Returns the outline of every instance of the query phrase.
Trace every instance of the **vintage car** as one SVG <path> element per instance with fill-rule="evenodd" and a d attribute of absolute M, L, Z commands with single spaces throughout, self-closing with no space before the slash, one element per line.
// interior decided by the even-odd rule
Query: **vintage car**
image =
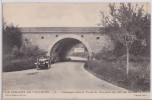
<path fill-rule="evenodd" d="M 46 69 L 50 68 L 50 64 L 49 59 L 48 57 L 42 57 L 38 58 L 36 63 L 35 64 L 37 69 Z"/>

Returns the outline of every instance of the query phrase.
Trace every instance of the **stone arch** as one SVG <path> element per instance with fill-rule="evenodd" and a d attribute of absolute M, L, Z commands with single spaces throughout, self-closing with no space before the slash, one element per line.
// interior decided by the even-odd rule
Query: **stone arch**
<path fill-rule="evenodd" d="M 53 40 L 48 48 L 47 52 L 47 56 L 50 56 L 52 50 L 56 44 L 60 41 L 64 39 L 74 39 L 79 41 L 87 48 L 90 58 L 92 55 L 92 50 L 89 44 L 85 39 L 78 35 L 68 34 L 64 35 L 60 35 L 55 39 Z"/>

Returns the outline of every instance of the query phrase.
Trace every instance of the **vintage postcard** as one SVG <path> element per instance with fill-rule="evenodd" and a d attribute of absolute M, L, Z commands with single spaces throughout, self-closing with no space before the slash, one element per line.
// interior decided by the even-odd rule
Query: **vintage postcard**
<path fill-rule="evenodd" d="M 150 26 L 151 19 L 150 2 L 101 2 L 71 3 L 58 3 L 40 3 L 2 3 L 2 41 L 3 45 L 2 74 L 2 98 L 4 99 L 150 99 L 150 80 L 150 72 L 151 68 L 150 61 Z"/>

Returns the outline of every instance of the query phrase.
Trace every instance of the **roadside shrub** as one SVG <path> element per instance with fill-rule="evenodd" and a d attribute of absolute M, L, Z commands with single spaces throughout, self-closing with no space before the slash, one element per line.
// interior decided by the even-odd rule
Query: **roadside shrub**
<path fill-rule="evenodd" d="M 39 49 L 38 47 L 33 45 L 29 43 L 28 44 L 22 45 L 22 46 L 19 50 L 15 45 L 11 53 L 6 55 L 5 53 L 3 56 L 3 72 L 14 71 L 24 70 L 29 69 L 35 68 L 34 62 L 35 63 L 38 56 L 39 58 L 40 54 L 41 56 L 46 54 L 46 52 L 43 52 L 45 51 Z"/>
<path fill-rule="evenodd" d="M 9 61 L 14 59 L 14 55 L 10 54 L 6 54 L 4 55 L 3 53 L 3 62 L 8 60 Z"/>
<path fill-rule="evenodd" d="M 143 62 L 145 61 L 150 62 L 150 57 L 139 56 L 131 55 L 130 53 L 129 58 L 130 62 L 140 62 L 138 63 Z M 117 59 L 117 60 L 121 60 L 126 61 L 127 57 L 128 56 L 124 55 L 118 58 Z"/>
<path fill-rule="evenodd" d="M 19 28 L 17 27 L 19 26 L 14 26 L 13 24 L 7 25 L 4 20 L 3 27 L 3 31 L 2 32 L 3 36 L 2 34 L 3 38 L 2 36 L 3 40 L 2 38 L 3 48 L 3 54 L 7 54 L 11 52 L 15 45 L 16 46 L 19 48 L 20 48 L 22 44 L 22 34 Z"/>
<path fill-rule="evenodd" d="M 20 59 L 11 60 L 8 62 L 4 62 L 3 65 L 3 72 L 17 71 L 31 69 L 35 68 L 34 62 L 36 62 L 35 58 L 30 57 L 32 58 L 28 58 Z"/>
<path fill-rule="evenodd" d="M 137 62 L 131 63 L 130 68 L 130 73 L 129 71 L 130 75 L 129 73 L 130 82 L 131 81 L 133 86 L 135 86 L 137 91 L 150 91 L 150 63 L 149 63 L 146 61 L 142 62 Z"/>
<path fill-rule="evenodd" d="M 13 57 L 17 57 L 20 56 L 20 51 L 17 46 L 14 46 L 11 52 L 11 54 Z"/>
<path fill-rule="evenodd" d="M 101 51 L 94 55 L 95 59 L 99 60 L 103 60 L 110 61 L 116 60 L 116 58 L 113 54 L 113 51 L 111 51 L 107 48 L 103 48 Z"/>
<path fill-rule="evenodd" d="M 30 44 L 25 44 L 27 45 L 22 45 L 21 49 L 20 47 L 20 52 L 21 54 L 20 55 L 28 57 L 34 57 L 32 56 L 37 57 L 41 55 L 45 55 L 47 53 L 44 51 L 39 49 L 38 46 L 37 46 Z"/>
<path fill-rule="evenodd" d="M 125 54 L 121 56 L 119 54 L 119 56 L 115 54 L 115 50 L 111 51 L 106 51 L 108 50 L 104 49 L 103 50 L 99 52 L 96 54 L 95 54 L 94 58 L 95 56 L 96 60 L 101 60 L 110 61 L 114 61 L 118 60 L 125 61 L 127 60 L 127 55 Z M 150 56 L 146 56 L 136 55 L 130 54 L 129 57 L 129 61 L 132 62 L 144 62 L 145 61 L 150 62 Z"/>
<path fill-rule="evenodd" d="M 108 78 L 111 78 L 116 79 L 114 78 L 119 79 L 124 78 L 125 74 L 122 74 L 125 72 L 125 68 L 124 67 L 125 63 L 123 61 L 122 63 L 118 62 L 114 61 L 116 62 L 113 62 L 101 60 L 100 61 L 98 60 L 92 61 L 94 60 L 89 60 L 91 61 L 87 62 L 88 67 L 87 68 L 91 70 L 97 74 L 101 75 L 101 76 L 106 78 L 104 79 Z M 117 77 L 112 77 L 112 76 L 116 76 Z"/>
<path fill-rule="evenodd" d="M 118 58 L 119 57 L 124 55 L 125 53 L 126 55 L 126 48 L 120 41 L 116 41 L 115 43 L 115 47 L 112 53 L 114 56 Z"/>
<path fill-rule="evenodd" d="M 147 40 L 146 44 L 148 45 L 144 46 L 143 47 L 142 41 L 135 41 L 132 45 L 130 49 L 130 54 L 138 56 L 150 56 L 150 47 L 149 49 L 150 45 Z M 150 38 L 149 36 L 147 39 Z M 145 32 L 145 34 L 146 34 L 146 33 Z M 142 35 L 142 37 L 143 37 L 143 36 Z"/>
<path fill-rule="evenodd" d="M 149 45 L 145 46 L 142 45 L 142 41 L 134 41 L 134 42 L 131 46 L 130 50 L 129 51 L 131 55 L 140 56 L 144 57 L 145 55 L 145 57 L 150 56 L 150 52 Z M 121 42 L 117 41 L 115 43 L 115 49 L 113 51 L 113 55 L 117 57 L 124 56 L 122 55 L 126 54 L 126 48 Z"/>
<path fill-rule="evenodd" d="M 116 58 L 113 54 L 112 56 L 112 52 L 110 51 L 108 52 L 100 52 L 96 54 L 95 53 L 95 58 L 98 60 L 102 60 L 100 59 L 107 61 L 112 61 L 116 60 Z"/>
<path fill-rule="evenodd" d="M 103 59 L 99 60 L 89 60 L 89 61 L 85 63 L 85 69 L 86 69 L 92 73 L 96 76 L 104 80 L 114 84 L 118 86 L 122 87 L 135 92 L 144 91 L 144 92 L 149 91 L 150 91 L 150 63 L 148 61 L 138 62 L 130 62 L 129 71 L 128 77 L 126 74 L 126 61 L 122 60 L 112 61 L 101 60 Z"/>

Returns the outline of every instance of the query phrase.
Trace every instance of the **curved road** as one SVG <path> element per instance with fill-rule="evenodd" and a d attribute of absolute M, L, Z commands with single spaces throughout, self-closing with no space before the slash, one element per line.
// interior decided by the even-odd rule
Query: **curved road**
<path fill-rule="evenodd" d="M 85 70 L 83 66 L 85 64 L 82 62 L 60 62 L 62 63 L 53 64 L 51 68 L 46 70 L 38 70 L 38 71 L 35 69 L 22 71 L 10 72 L 3 73 L 3 89 L 6 90 L 94 90 L 107 91 L 111 90 L 118 91 L 116 90 L 123 91 L 128 91 L 124 89 L 116 86 L 97 78 Z"/>

